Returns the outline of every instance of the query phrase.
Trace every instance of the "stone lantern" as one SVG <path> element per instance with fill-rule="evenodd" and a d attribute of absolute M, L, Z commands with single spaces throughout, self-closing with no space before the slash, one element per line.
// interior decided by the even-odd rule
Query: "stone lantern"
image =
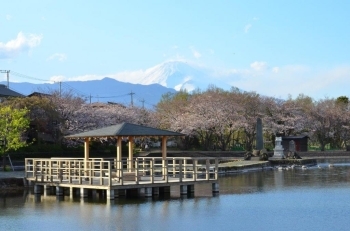
<path fill-rule="evenodd" d="M 276 159 L 283 159 L 285 158 L 284 153 L 284 149 L 281 143 L 282 143 L 282 137 L 276 137 L 275 141 L 275 145 L 273 158 Z"/>

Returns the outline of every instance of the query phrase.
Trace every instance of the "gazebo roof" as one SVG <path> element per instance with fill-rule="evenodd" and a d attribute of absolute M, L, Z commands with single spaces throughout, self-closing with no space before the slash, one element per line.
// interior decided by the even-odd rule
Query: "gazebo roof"
<path fill-rule="evenodd" d="M 122 123 L 115 125 L 106 127 L 85 132 L 80 133 L 66 136 L 66 138 L 72 138 L 70 139 L 78 138 L 101 137 L 125 136 L 184 136 L 184 134 L 176 132 L 165 130 L 135 124 L 127 123 Z"/>

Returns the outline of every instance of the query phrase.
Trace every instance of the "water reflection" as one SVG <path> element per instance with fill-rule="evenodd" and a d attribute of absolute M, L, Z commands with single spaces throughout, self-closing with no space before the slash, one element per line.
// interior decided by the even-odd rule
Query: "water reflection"
<path fill-rule="evenodd" d="M 329 162 L 324 162 L 316 166 L 310 167 L 306 169 L 298 168 L 283 170 L 277 170 L 275 169 L 256 172 L 248 172 L 244 174 L 236 174 L 220 178 L 219 185 L 220 183 L 220 194 L 235 194 L 258 193 L 277 190 L 289 190 L 290 188 L 307 187 L 335 187 L 338 185 L 349 185 L 350 173 L 350 163 L 337 163 L 333 165 L 335 167 L 329 167 Z"/>
<path fill-rule="evenodd" d="M 201 197 L 207 197 L 212 198 L 216 196 L 227 194 L 239 194 L 262 193 L 270 191 L 283 190 L 288 190 L 289 188 L 308 187 L 335 187 L 338 185 L 349 185 L 350 173 L 350 159 L 338 159 L 334 160 L 324 160 L 319 161 L 319 165 L 307 168 L 308 169 L 296 168 L 287 170 L 267 169 L 260 171 L 240 173 L 223 176 L 219 177 L 220 193 L 213 195 L 210 189 L 211 184 L 201 184 L 195 185 L 195 193 L 190 195 L 180 195 L 179 187 L 172 187 L 170 194 L 160 195 L 149 198 L 129 198 L 121 197 L 108 202 L 109 205 L 139 204 L 160 201 L 165 204 L 169 200 L 182 200 L 195 199 Z M 107 204 L 106 198 L 102 191 L 98 191 L 93 197 L 83 198 L 76 197 L 72 198 L 68 196 L 56 196 L 54 192 L 47 192 L 42 195 L 33 194 L 32 190 L 26 190 L 22 191 L 18 191 L 4 192 L 0 193 L 0 208 L 19 207 L 24 206 L 26 202 L 31 201 L 37 203 L 41 203 L 45 201 L 55 200 L 56 202 L 87 203 L 98 203 Z"/>
<path fill-rule="evenodd" d="M 57 230 L 179 230 L 218 230 L 230 230 L 234 229 L 249 230 L 258 228 L 264 230 L 287 229 L 293 227 L 297 230 L 309 229 L 326 230 L 331 228 L 333 223 L 337 223 L 337 230 L 346 229 L 350 224 L 346 215 L 350 213 L 350 160 L 323 161 L 317 166 L 306 169 L 299 168 L 287 170 L 268 170 L 229 175 L 219 179 L 220 191 L 219 196 L 213 197 L 210 184 L 203 184 L 195 185 L 195 196 L 180 196 L 180 187 L 172 187 L 170 195 L 151 198 L 128 198 L 122 197 L 109 201 L 99 192 L 92 198 L 82 198 L 58 197 L 54 195 L 38 196 L 29 191 L 23 191 L 15 193 L 0 193 L 0 222 L 5 230 L 40 230 L 44 229 Z M 334 167 L 329 168 L 329 163 L 333 163 Z M 254 221 L 247 219 L 253 216 Z M 298 219 L 298 223 L 293 222 Z"/>

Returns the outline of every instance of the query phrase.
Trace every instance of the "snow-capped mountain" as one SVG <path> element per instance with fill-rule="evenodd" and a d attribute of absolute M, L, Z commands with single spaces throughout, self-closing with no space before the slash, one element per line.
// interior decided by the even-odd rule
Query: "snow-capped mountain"
<path fill-rule="evenodd" d="M 225 89 L 229 89 L 231 87 L 227 84 L 226 84 L 215 78 L 211 71 L 199 66 L 194 65 L 183 61 L 169 61 L 155 66 L 146 70 L 143 77 L 139 80 L 141 84 L 145 84 L 146 85 L 150 84 L 157 83 L 166 87 L 175 89 L 177 91 L 186 89 L 189 92 L 195 89 L 199 89 L 203 90 L 207 89 L 209 85 L 214 85 L 221 88 Z"/>

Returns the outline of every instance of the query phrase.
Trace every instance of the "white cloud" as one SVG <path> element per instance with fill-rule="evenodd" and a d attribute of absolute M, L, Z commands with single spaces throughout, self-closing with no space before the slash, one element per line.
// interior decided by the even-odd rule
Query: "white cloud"
<path fill-rule="evenodd" d="M 0 43 L 0 59 L 12 58 L 18 55 L 23 52 L 25 52 L 39 45 L 42 39 L 42 35 L 31 34 L 27 35 L 21 32 L 19 32 L 16 38 L 5 43 L 1 42 Z"/>
<path fill-rule="evenodd" d="M 6 20 L 8 20 L 8 21 L 12 19 L 12 16 L 8 14 L 6 16 Z"/>
<path fill-rule="evenodd" d="M 186 91 L 190 92 L 196 89 L 196 85 L 195 87 L 191 82 L 192 78 L 191 76 L 187 76 L 180 82 L 182 83 L 180 83 L 173 88 L 178 91 L 183 90 L 188 90 Z"/>
<path fill-rule="evenodd" d="M 63 61 L 67 59 L 67 55 L 63 53 L 56 53 L 52 55 L 47 59 L 50 60 L 57 59 L 57 60 L 62 62 Z"/>
<path fill-rule="evenodd" d="M 243 69 L 235 70 L 225 73 L 229 75 L 226 78 L 231 86 L 234 86 L 246 91 L 254 91 L 262 95 L 282 98 L 287 99 L 289 95 L 295 97 L 302 93 L 315 99 L 322 99 L 325 97 L 335 98 L 344 95 L 349 97 L 348 84 L 350 73 L 350 66 L 339 66 L 328 70 L 312 69 L 309 67 L 302 65 L 286 65 L 284 66 L 269 68 L 265 68 L 264 71 L 259 72 L 259 78 L 256 79 L 255 70 Z"/>
<path fill-rule="evenodd" d="M 265 62 L 261 62 L 255 61 L 257 62 L 254 62 L 250 64 L 250 67 L 256 71 L 261 71 L 266 69 L 267 67 L 267 63 Z"/>
<path fill-rule="evenodd" d="M 244 32 L 247 33 L 248 33 L 252 26 L 252 24 L 247 24 L 244 29 Z"/>
<path fill-rule="evenodd" d="M 177 85 L 174 89 L 178 91 L 183 90 L 187 90 L 185 91 L 190 92 L 196 89 L 197 87 L 194 85 L 190 83 L 183 83 L 185 84 Z"/>
<path fill-rule="evenodd" d="M 201 53 L 199 53 L 192 45 L 190 48 L 194 57 L 198 59 L 199 58 L 202 56 Z"/>
<path fill-rule="evenodd" d="M 278 73 L 279 71 L 279 67 L 273 67 L 272 70 L 273 73 Z"/>
<path fill-rule="evenodd" d="M 68 79 L 66 77 L 61 75 L 56 75 L 58 76 L 54 76 L 50 77 L 50 82 L 60 82 L 65 81 Z"/>

